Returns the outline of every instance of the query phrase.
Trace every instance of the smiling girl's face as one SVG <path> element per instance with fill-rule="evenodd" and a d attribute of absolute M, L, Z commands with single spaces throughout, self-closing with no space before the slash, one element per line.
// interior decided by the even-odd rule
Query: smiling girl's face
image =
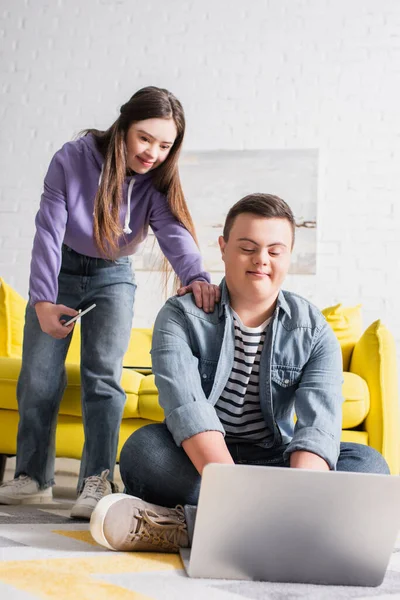
<path fill-rule="evenodd" d="M 140 175 L 158 167 L 167 157 L 175 141 L 177 134 L 177 129 L 173 118 L 167 119 L 153 118 L 133 123 L 128 130 L 126 137 L 127 157 L 128 167 Z"/>

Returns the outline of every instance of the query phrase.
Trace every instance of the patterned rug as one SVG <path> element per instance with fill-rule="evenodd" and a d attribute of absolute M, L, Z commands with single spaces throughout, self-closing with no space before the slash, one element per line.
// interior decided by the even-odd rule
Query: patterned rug
<path fill-rule="evenodd" d="M 302 598 L 309 600 L 338 600 L 345 598 L 392 600 L 400 598 L 400 538 L 392 557 L 384 582 L 379 588 L 334 587 L 298 584 L 285 584 L 262 582 L 244 582 L 220 580 L 194 580 L 187 577 L 178 555 L 134 553 L 112 553 L 96 545 L 89 534 L 87 522 L 71 521 L 69 517 L 71 502 L 55 502 L 51 505 L 16 507 L 0 506 L 0 600 L 189 600 L 298 600 Z"/>

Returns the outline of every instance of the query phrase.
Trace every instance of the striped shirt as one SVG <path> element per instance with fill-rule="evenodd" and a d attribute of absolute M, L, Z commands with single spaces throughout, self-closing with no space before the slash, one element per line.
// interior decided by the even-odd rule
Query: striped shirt
<path fill-rule="evenodd" d="M 259 399 L 259 367 L 261 353 L 266 334 L 266 330 L 271 318 L 267 319 L 260 327 L 248 327 L 243 324 L 237 314 L 232 311 L 234 317 L 235 341 L 234 364 L 228 381 L 222 393 L 215 406 L 217 414 L 225 430 L 227 440 L 239 442 L 246 441 L 259 442 L 264 441 L 272 434 L 267 427 L 262 414 Z"/>

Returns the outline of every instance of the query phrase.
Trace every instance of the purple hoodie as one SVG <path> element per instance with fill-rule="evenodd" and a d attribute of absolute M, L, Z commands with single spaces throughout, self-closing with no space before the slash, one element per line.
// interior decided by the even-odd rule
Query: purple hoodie
<path fill-rule="evenodd" d="M 41 301 L 56 303 L 58 292 L 58 276 L 61 266 L 61 247 L 64 243 L 80 254 L 92 257 L 101 257 L 94 240 L 93 229 L 94 200 L 98 187 L 104 160 L 95 143 L 94 137 L 90 134 L 75 141 L 66 143 L 53 157 L 44 181 L 44 189 L 36 219 L 36 233 L 33 244 L 30 281 L 30 303 L 34 305 Z M 201 255 L 191 235 L 175 218 L 170 211 L 165 195 L 157 191 L 152 182 L 152 172 L 125 178 L 123 190 L 124 203 L 120 212 L 121 223 L 130 232 L 120 237 L 118 257 L 132 255 L 147 236 L 149 225 L 155 234 L 161 249 L 185 286 L 196 280 L 211 281 L 208 273 L 203 270 Z M 129 183 L 132 192 L 130 202 L 130 215 L 127 214 L 127 195 Z"/>

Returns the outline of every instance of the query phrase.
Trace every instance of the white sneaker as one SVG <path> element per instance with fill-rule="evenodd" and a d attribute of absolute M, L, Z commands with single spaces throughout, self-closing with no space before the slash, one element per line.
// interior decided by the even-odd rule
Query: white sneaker
<path fill-rule="evenodd" d="M 180 548 L 189 546 L 188 532 L 183 507 L 178 505 L 174 508 L 168 508 L 148 503 L 138 498 L 124 494 L 116 493 L 111 496 L 105 497 L 97 504 L 92 514 L 90 524 L 90 531 L 92 536 L 97 543 L 111 550 L 127 552 L 128 551 L 174 553 L 178 553 Z"/>
<path fill-rule="evenodd" d="M 46 503 L 52 503 L 52 488 L 50 487 L 40 491 L 38 483 L 28 476 L 24 475 L 20 475 L 19 477 L 4 483 L 0 487 L 0 504 L 7 505 L 29 504 Z"/>
<path fill-rule="evenodd" d="M 107 475 L 109 474 L 109 470 L 104 470 L 100 476 L 91 476 L 86 479 L 84 487 L 75 504 L 71 512 L 71 518 L 79 518 L 90 519 L 92 512 L 100 499 L 118 490 L 117 486 L 113 483 L 114 491 L 111 483 L 107 479 Z"/>

